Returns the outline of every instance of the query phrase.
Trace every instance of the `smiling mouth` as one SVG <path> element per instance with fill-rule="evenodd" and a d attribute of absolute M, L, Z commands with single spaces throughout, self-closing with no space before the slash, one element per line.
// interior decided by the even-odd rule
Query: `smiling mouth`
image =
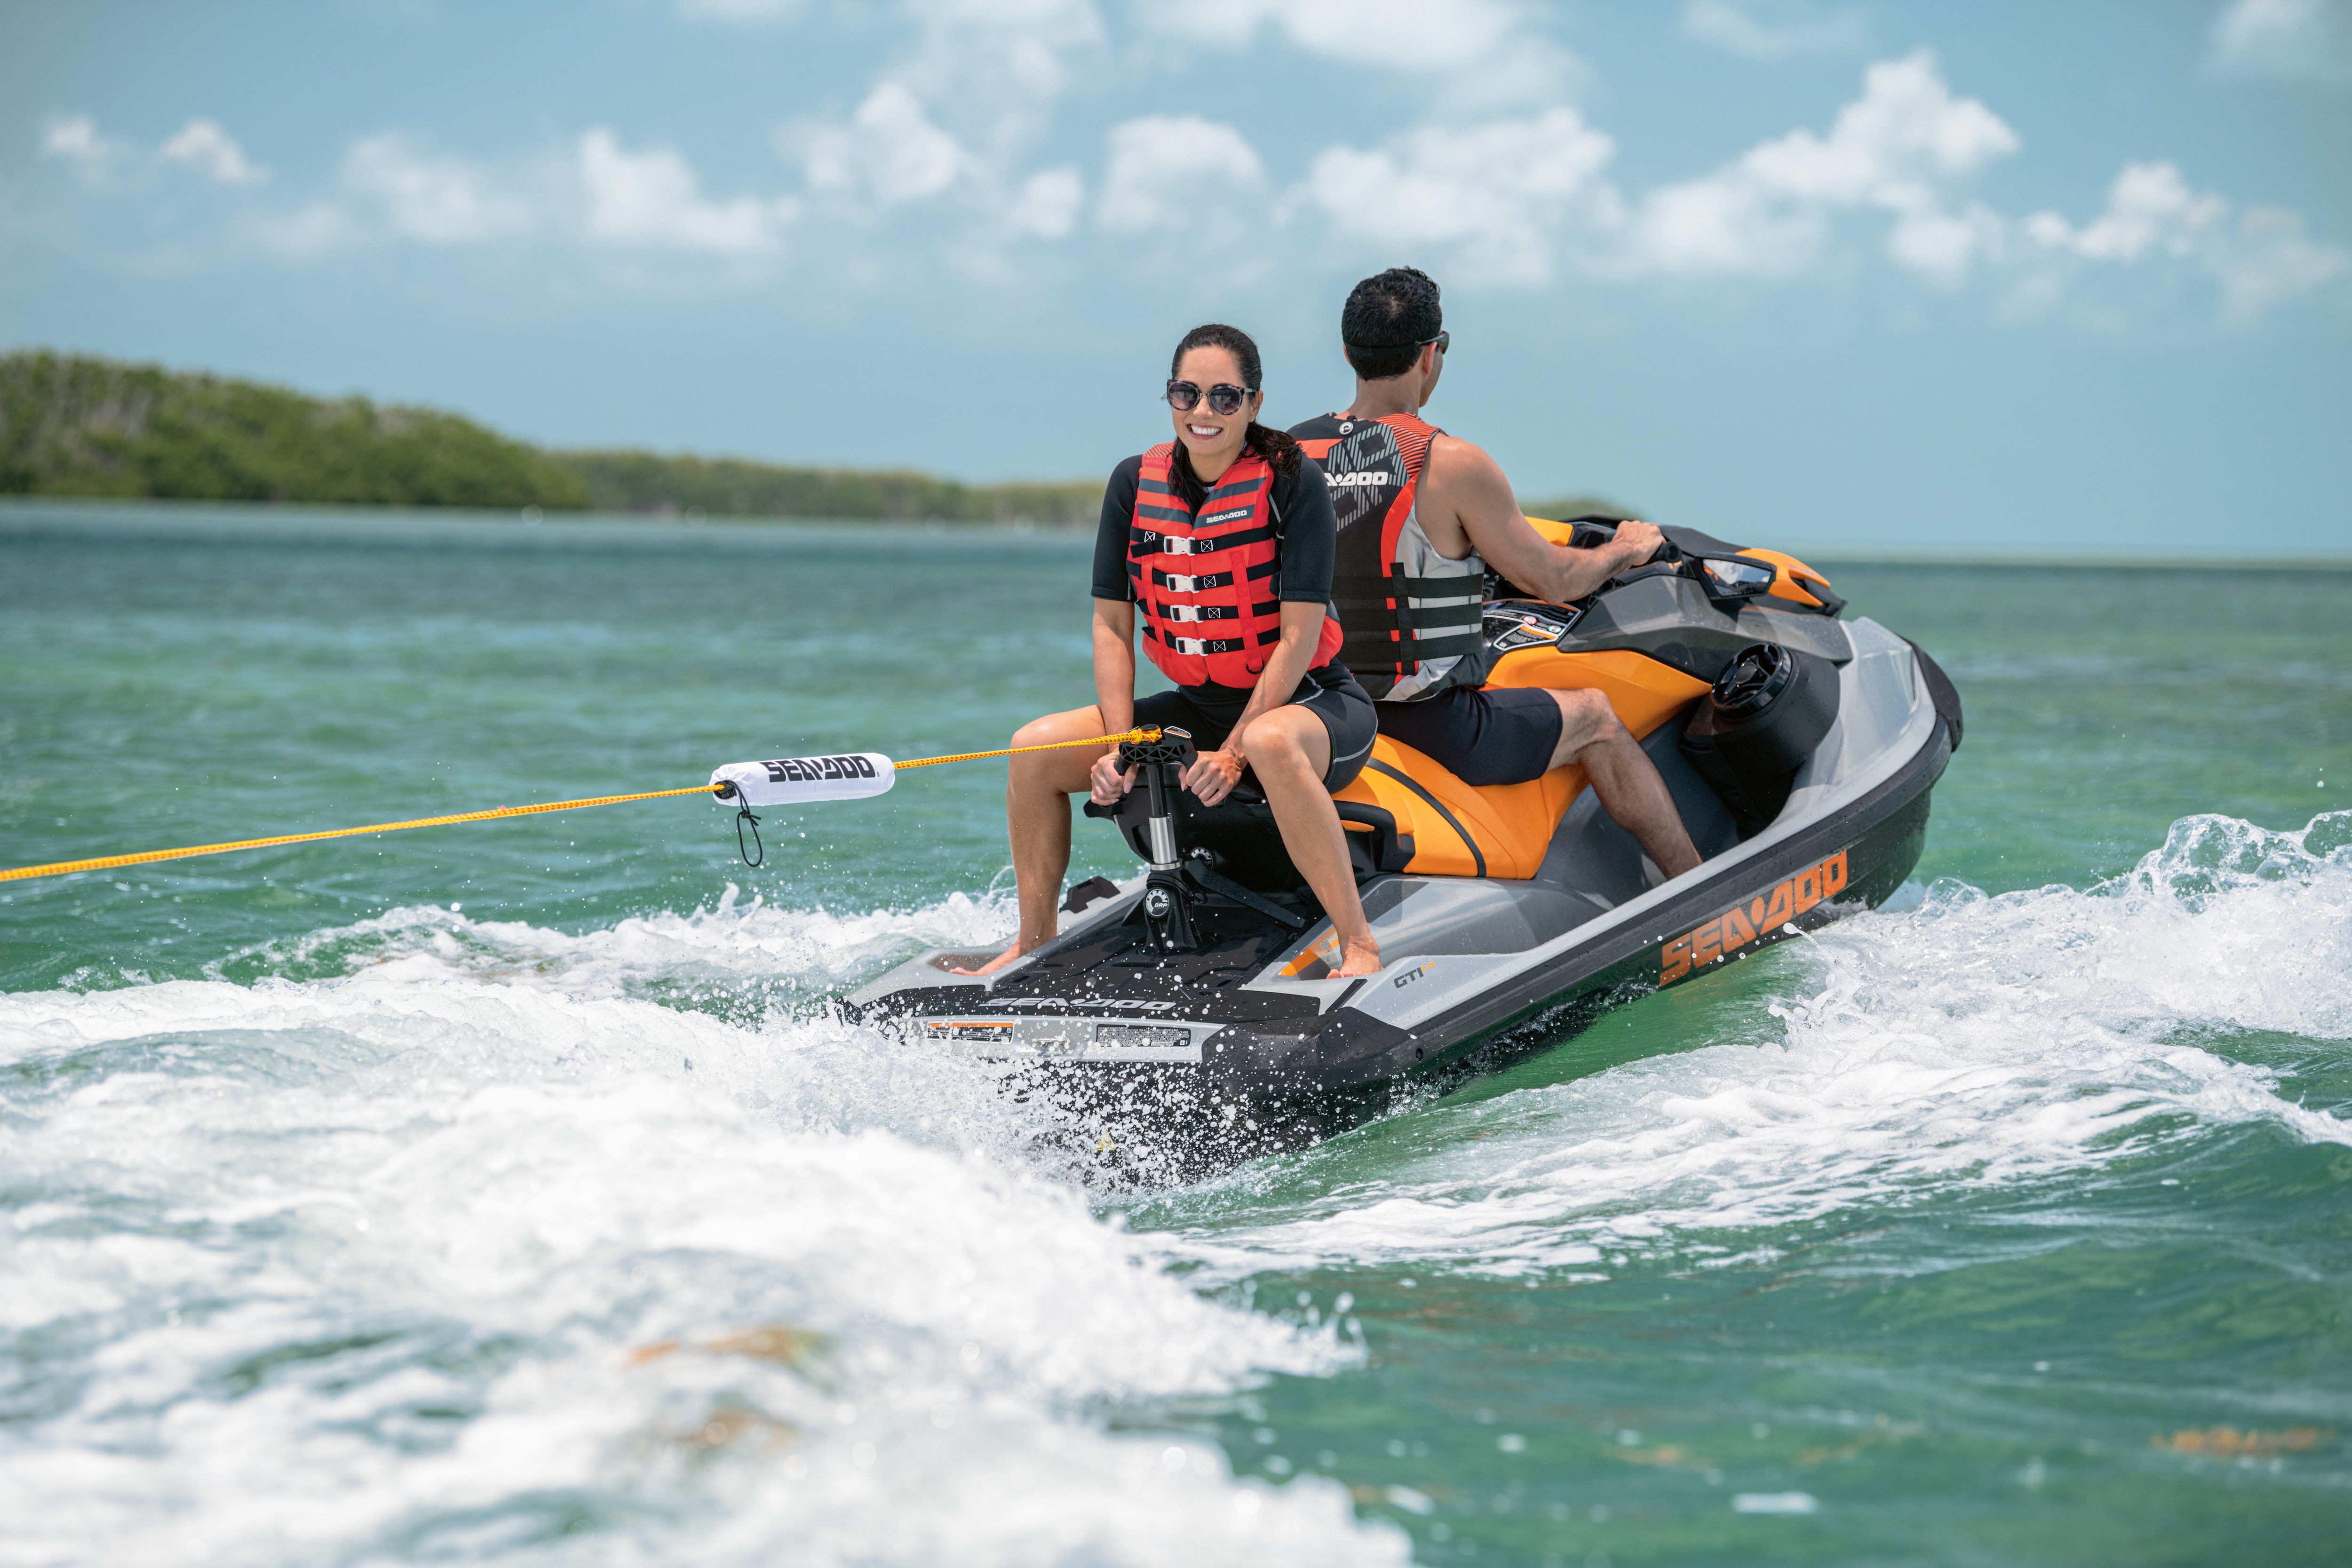
<path fill-rule="evenodd" d="M 1196 437 L 1205 439 L 1221 436 L 1223 432 L 1223 426 L 1211 426 L 1195 424 L 1187 425 L 1188 431 Z"/>

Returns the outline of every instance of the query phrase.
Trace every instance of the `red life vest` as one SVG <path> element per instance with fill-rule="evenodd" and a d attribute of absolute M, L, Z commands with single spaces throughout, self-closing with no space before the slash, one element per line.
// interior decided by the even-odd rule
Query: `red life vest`
<path fill-rule="evenodd" d="M 1289 432 L 1326 469 L 1338 525 L 1333 600 L 1347 634 L 1341 658 L 1377 701 L 1425 699 L 1455 685 L 1479 685 L 1491 661 L 1482 633 L 1486 566 L 1475 550 L 1458 561 L 1443 556 L 1432 546 L 1417 515 L 1417 488 L 1432 438 L 1444 432 L 1410 414 L 1355 420 L 1333 414 L 1301 424 Z"/>
<path fill-rule="evenodd" d="M 1280 639 L 1279 532 L 1271 498 L 1274 470 L 1254 449 L 1247 448 L 1204 497 L 1197 515 L 1188 509 L 1170 480 L 1174 443 L 1163 443 L 1144 453 L 1129 541 L 1128 569 L 1135 600 L 1140 607 L 1145 651 L 1158 668 L 1179 686 L 1217 685 L 1246 690 L 1254 686 Z M 1327 614 L 1310 668 L 1320 668 L 1337 655 L 1343 637 L 1339 623 Z"/>

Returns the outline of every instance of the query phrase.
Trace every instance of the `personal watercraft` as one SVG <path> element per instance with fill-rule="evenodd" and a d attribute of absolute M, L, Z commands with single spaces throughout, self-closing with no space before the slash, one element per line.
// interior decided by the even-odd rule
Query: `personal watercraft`
<path fill-rule="evenodd" d="M 1081 1108 L 1101 1149 L 1156 1148 L 1155 1159 L 1190 1172 L 1306 1143 L 1359 1125 L 1424 1086 L 1443 1086 L 1570 1036 L 1612 1005 L 1703 977 L 1762 945 L 1877 905 L 1902 885 L 1923 848 L 1931 791 L 1962 734 L 1958 692 L 1925 652 L 1868 618 L 1847 619 L 1826 578 L 1792 557 L 1669 527 L 1662 556 L 1573 605 L 1549 604 L 1491 576 L 1483 627 L 1495 653 L 1490 685 L 1601 689 L 1660 770 L 1703 861 L 1671 881 L 1608 816 L 1573 764 L 1523 784 L 1477 788 L 1383 735 L 1362 775 L 1335 795 L 1383 970 L 1367 978 L 1339 977 L 1333 931 L 1285 852 L 1269 807 L 1246 786 L 1208 808 L 1177 784 L 1192 749 L 1181 731 L 1121 746 L 1141 780 L 1117 807 L 1086 806 L 1116 825 L 1146 868 L 1122 883 L 1097 877 L 1070 890 L 1059 936 L 985 979 L 963 973 L 992 952 L 934 949 L 893 968 L 845 999 L 853 1016 L 894 1023 L 910 1046 L 998 1063 L 1015 1085 Z M 1580 548 L 1609 538 L 1615 519 L 1536 523 L 1554 542 Z"/>

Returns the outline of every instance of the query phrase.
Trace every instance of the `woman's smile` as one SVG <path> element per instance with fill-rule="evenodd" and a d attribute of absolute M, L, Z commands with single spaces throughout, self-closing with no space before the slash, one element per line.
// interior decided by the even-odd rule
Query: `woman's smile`
<path fill-rule="evenodd" d="M 1240 407 L 1227 414 L 1211 405 L 1209 395 L 1230 395 L 1247 385 L 1248 380 L 1237 357 L 1226 348 L 1202 345 L 1183 353 L 1175 366 L 1171 384 L 1190 383 L 1195 401 L 1192 409 L 1171 409 L 1174 432 L 1189 450 L 1193 469 L 1204 482 L 1213 484 L 1239 456 L 1246 444 L 1248 427 L 1262 403 L 1262 392 L 1248 390 Z"/>

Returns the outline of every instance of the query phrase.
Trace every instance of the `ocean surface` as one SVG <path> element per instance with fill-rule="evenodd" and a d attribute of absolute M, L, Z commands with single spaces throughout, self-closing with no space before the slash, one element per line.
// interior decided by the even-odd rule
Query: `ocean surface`
<path fill-rule="evenodd" d="M 837 1021 L 829 1000 L 919 947 L 1010 929 L 998 763 L 927 770 L 883 799 L 772 814 L 764 868 L 740 866 L 727 814 L 691 797 L 0 886 L 0 1563 L 2343 1563 L 2352 1547 L 2352 573 L 2110 567 L 1835 566 L 1853 607 L 1922 642 L 1960 685 L 1969 718 L 1914 883 L 1890 907 L 1620 1010 L 1515 1068 L 1318 1147 L 1187 1187 L 1122 1186 L 1059 1152 L 1044 1110 L 1004 1099 L 981 1071 Z M 1087 542 L 1067 536 L 17 508 L 0 510 L 0 864 L 10 865 L 698 783 L 719 763 L 819 749 L 919 755 L 993 746 L 1026 716 L 1087 700 Z M 1075 875 L 1129 868 L 1108 826 L 1081 820 Z"/>

